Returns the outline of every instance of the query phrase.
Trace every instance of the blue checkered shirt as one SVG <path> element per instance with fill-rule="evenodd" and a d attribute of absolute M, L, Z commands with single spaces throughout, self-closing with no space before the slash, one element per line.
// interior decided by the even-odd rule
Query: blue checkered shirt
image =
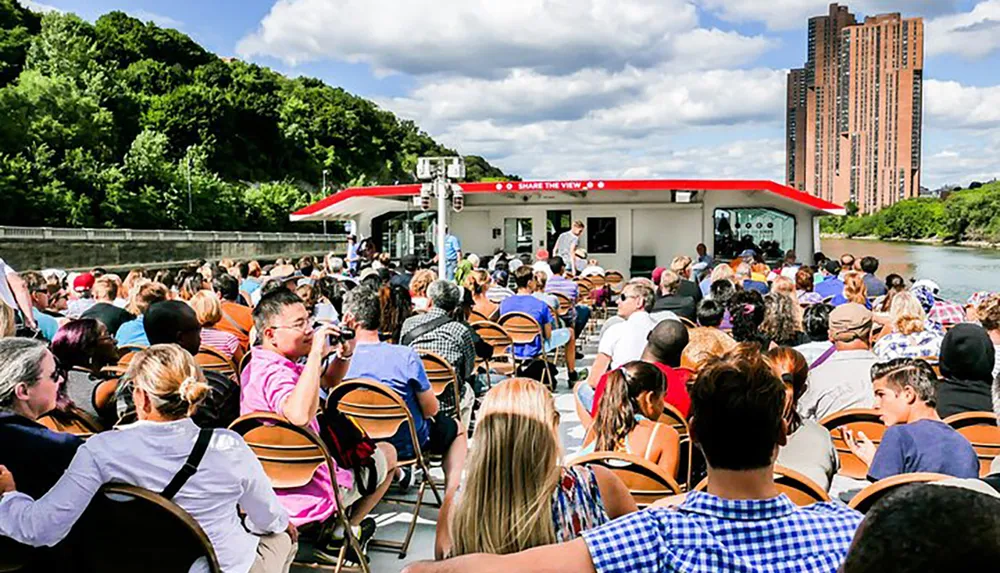
<path fill-rule="evenodd" d="M 861 513 L 833 503 L 821 503 L 802 508 L 796 506 L 783 494 L 768 500 L 728 500 L 695 490 L 677 509 L 655 508 L 628 515 L 600 528 L 585 532 L 584 537 L 597 573 L 628 572 L 632 573 L 699 572 L 711 573 L 728 572 L 752 573 L 759 572 L 835 572 L 844 560 L 854 534 L 862 518 Z"/>

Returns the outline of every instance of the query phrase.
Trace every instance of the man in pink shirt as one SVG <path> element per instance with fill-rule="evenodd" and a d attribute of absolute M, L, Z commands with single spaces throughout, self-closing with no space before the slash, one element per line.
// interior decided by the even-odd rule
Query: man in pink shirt
<path fill-rule="evenodd" d="M 329 336 L 339 334 L 336 327 L 326 325 L 314 330 L 308 311 L 298 296 L 286 290 L 279 290 L 263 297 L 253 313 L 256 329 L 262 341 L 262 347 L 253 349 L 251 358 L 241 376 L 241 414 L 262 411 L 280 414 L 294 424 L 321 432 L 316 414 L 320 405 L 320 387 L 331 388 L 343 379 L 355 346 L 353 340 L 330 347 Z M 351 471 L 337 468 L 335 477 L 343 503 L 352 507 L 351 520 L 363 548 L 375 533 L 374 520 L 365 517 L 384 495 L 391 483 L 397 459 L 396 451 L 390 443 L 379 443 L 375 455 L 378 486 L 373 493 L 363 496 L 360 491 L 360 478 Z M 278 497 L 290 516 L 290 520 L 307 536 L 311 530 L 321 530 L 323 524 L 335 511 L 335 499 L 328 468 L 323 464 L 315 473 L 310 483 L 300 488 L 277 490 Z M 317 554 L 336 560 L 343 536 L 343 531 L 333 531 L 333 538 L 317 544 Z M 324 369 L 325 359 L 335 351 L 336 355 Z"/>

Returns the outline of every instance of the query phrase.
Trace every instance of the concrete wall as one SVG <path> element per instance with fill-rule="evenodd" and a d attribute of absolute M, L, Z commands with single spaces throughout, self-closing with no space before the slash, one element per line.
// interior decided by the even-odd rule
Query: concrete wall
<path fill-rule="evenodd" d="M 15 269 L 22 270 L 51 268 L 70 269 L 88 269 L 97 266 L 108 268 L 142 266 L 153 268 L 160 266 L 167 267 L 198 259 L 269 259 L 316 254 L 326 254 L 331 251 L 343 253 L 346 247 L 338 237 L 337 241 L 289 242 L 195 242 L 83 241 L 35 240 L 0 240 L 0 256 Z"/>

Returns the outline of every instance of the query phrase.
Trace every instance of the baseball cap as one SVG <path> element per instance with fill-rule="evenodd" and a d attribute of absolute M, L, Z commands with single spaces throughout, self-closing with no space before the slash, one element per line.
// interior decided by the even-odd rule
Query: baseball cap
<path fill-rule="evenodd" d="M 745 249 L 739 256 L 739 257 L 744 258 L 753 258 L 756 254 L 756 252 L 752 249 Z"/>
<path fill-rule="evenodd" d="M 933 294 L 929 289 L 924 286 L 915 286 L 911 288 L 911 293 L 916 297 L 924 311 L 925 312 L 929 312 L 933 307 L 935 303 Z"/>
<path fill-rule="evenodd" d="M 854 303 L 848 303 L 838 307 L 831 312 L 829 318 L 829 331 L 832 338 L 837 341 L 844 342 L 850 342 L 856 339 L 867 339 L 870 334 L 872 326 L 872 312 L 860 304 Z"/>
<path fill-rule="evenodd" d="M 842 268 L 840 262 L 834 259 L 829 259 L 831 260 L 827 260 L 824 266 L 825 269 L 829 274 L 834 275 L 839 274 Z"/>
<path fill-rule="evenodd" d="M 76 292 L 89 291 L 94 286 L 95 280 L 92 274 L 88 272 L 86 272 L 75 277 L 73 281 L 73 288 Z"/>
<path fill-rule="evenodd" d="M 549 251 L 543 248 L 541 248 L 536 251 L 535 258 L 540 261 L 545 261 L 551 257 Z"/>

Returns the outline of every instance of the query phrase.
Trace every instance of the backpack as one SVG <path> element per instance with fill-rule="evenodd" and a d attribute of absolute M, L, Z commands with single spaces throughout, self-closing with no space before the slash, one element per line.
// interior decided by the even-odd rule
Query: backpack
<path fill-rule="evenodd" d="M 356 485 L 362 497 L 369 495 L 378 488 L 378 479 L 374 457 L 376 447 L 374 442 L 363 428 L 354 420 L 345 415 L 334 407 L 330 407 L 321 412 L 318 417 L 321 430 L 321 437 L 338 467 L 353 471 Z M 363 473 L 358 470 L 368 470 Z"/>

